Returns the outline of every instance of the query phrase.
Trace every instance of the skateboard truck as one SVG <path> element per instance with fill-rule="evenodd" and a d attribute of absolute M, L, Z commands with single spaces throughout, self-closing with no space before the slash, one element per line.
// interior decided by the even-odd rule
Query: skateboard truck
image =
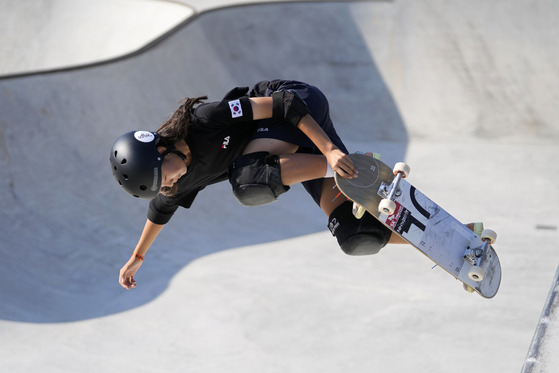
<path fill-rule="evenodd" d="M 377 193 L 383 198 L 379 204 L 378 211 L 384 214 L 388 215 L 392 215 L 396 208 L 395 198 L 399 196 L 401 193 L 399 186 L 402 179 L 407 177 L 410 171 L 410 167 L 406 164 L 402 162 L 398 162 L 394 167 L 393 172 L 395 177 L 390 185 L 382 183 Z"/>
<path fill-rule="evenodd" d="M 482 281 L 485 275 L 485 270 L 481 267 L 485 261 L 488 250 L 491 244 L 495 242 L 497 235 L 493 230 L 485 229 L 481 235 L 482 243 L 480 246 L 472 248 L 468 246 L 466 250 L 464 255 L 465 263 L 469 264 L 468 275 L 469 278 L 477 282 Z"/>

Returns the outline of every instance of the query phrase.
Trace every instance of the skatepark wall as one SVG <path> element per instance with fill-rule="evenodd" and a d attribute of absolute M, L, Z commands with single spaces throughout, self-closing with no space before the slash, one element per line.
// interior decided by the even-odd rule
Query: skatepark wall
<path fill-rule="evenodd" d="M 79 67 L 114 59 L 134 53 L 154 42 L 174 25 L 182 23 L 194 14 L 194 10 L 185 4 L 180 4 L 170 1 L 132 0 L 67 0 L 22 2 L 17 0 L 0 0 L 0 33 L 6 36 L 0 44 L 0 76 L 19 75 Z"/>
<path fill-rule="evenodd" d="M 274 5 L 227 9 L 202 15 L 150 49 L 133 57 L 104 65 L 0 80 L 0 141 L 2 173 L 1 221 L 9 228 L 2 236 L 2 250 L 11 264 L 2 275 L 10 285 L 3 289 L 0 317 L 22 321 L 51 322 L 78 320 L 122 311 L 151 300 L 164 289 L 174 273 L 196 257 L 233 247 L 275 240 L 325 230 L 326 218 L 304 193 L 291 192 L 277 204 L 256 209 L 244 209 L 233 199 L 228 183 L 210 187 L 201 194 L 191 211 L 180 211 L 167 228 L 153 251 L 163 267 L 169 266 L 146 296 L 125 300 L 114 283 L 119 268 L 130 254 L 146 219 L 147 203 L 130 198 L 117 186 L 111 174 L 108 160 L 111 143 L 122 133 L 135 129 L 156 129 L 176 108 L 183 97 L 207 94 L 211 100 L 218 100 L 232 87 L 253 84 L 263 79 L 287 78 L 304 80 L 315 84 L 325 91 L 331 102 L 332 115 L 346 141 L 365 139 L 367 147 L 382 142 L 394 143 L 389 148 L 395 158 L 404 157 L 407 135 L 400 114 L 371 56 L 359 25 L 355 20 L 353 5 L 329 3 L 323 4 Z M 41 312 L 34 312 L 32 306 L 40 298 L 48 298 Z M 285 23 L 281 36 L 270 23 Z M 114 299 L 92 309 L 95 299 Z M 85 285 L 89 290 L 83 293 L 76 290 Z M 35 280 L 42 284 L 41 289 L 34 286 Z M 332 35 L 317 44 L 324 35 Z"/>
<path fill-rule="evenodd" d="M 44 361 L 55 359 L 28 343 L 34 336 L 71 357 L 78 348 L 65 341 L 79 341 L 89 353 L 93 344 L 117 351 L 129 340 L 101 331 L 127 325 L 142 348 L 152 325 L 171 334 L 188 321 L 180 315 L 172 320 L 148 313 L 167 295 L 177 307 L 183 299 L 175 295 L 187 285 L 172 279 L 205 258 L 226 258 L 215 254 L 247 255 L 241 247 L 272 243 L 287 246 L 282 261 L 288 267 L 295 256 L 305 262 L 300 268 L 315 268 L 320 274 L 302 286 L 301 298 L 324 291 L 329 303 L 363 304 L 362 293 L 375 298 L 382 307 L 368 307 L 370 314 L 352 314 L 346 319 L 336 318 L 336 337 L 353 328 L 365 347 L 378 336 L 382 353 L 372 357 L 369 349 L 356 358 L 346 349 L 348 359 L 363 367 L 370 358 L 383 359 L 381 367 L 395 369 L 404 362 L 437 361 L 441 366 L 417 366 L 415 371 L 469 371 L 481 366 L 489 372 L 520 370 L 559 258 L 556 243 L 559 223 L 557 173 L 549 170 L 558 154 L 559 126 L 558 22 L 559 3 L 555 1 L 407 1 L 314 2 L 237 6 L 198 14 L 183 23 L 184 10 L 171 18 L 182 25 L 167 36 L 160 37 L 161 27 L 135 45 L 143 49 L 110 61 L 81 68 L 49 65 L 57 71 L 0 78 L 0 300 L 1 364 L 12 368 L 39 350 Z M 117 284 L 118 272 L 130 255 L 146 219 L 147 202 L 128 197 L 112 179 L 108 152 L 115 138 L 128 130 L 157 128 L 173 112 L 183 97 L 205 95 L 216 101 L 230 88 L 276 78 L 300 79 L 318 85 L 329 97 L 332 119 L 350 151 L 379 151 L 387 164 L 406 159 L 412 166 L 413 182 L 461 219 L 483 219 L 500 233 L 498 250 L 504 274 L 501 291 L 490 304 L 446 288 L 449 278 L 434 281 L 433 271 L 409 264 L 418 254 L 399 255 L 392 266 L 372 266 L 378 283 L 327 285 L 339 268 L 335 270 L 306 249 L 319 241 L 308 234 L 326 234 L 326 218 L 299 186 L 272 205 L 251 209 L 238 205 L 225 182 L 202 191 L 190 211 L 178 211 L 150 251 L 137 289 L 126 293 Z M 263 344 L 247 342 L 250 355 L 286 350 L 291 343 L 297 358 L 277 361 L 324 362 L 317 371 L 341 371 L 330 359 L 345 354 L 317 354 L 282 335 L 263 337 Z M 273 297 L 263 297 L 269 302 L 251 326 L 240 320 L 225 320 L 256 335 L 275 321 L 265 318 L 274 313 Z M 213 282 L 225 278 L 214 261 L 215 274 L 195 291 L 188 288 L 191 305 L 213 295 Z M 488 331 L 477 344 L 448 338 L 477 330 L 463 320 L 488 322 Z M 445 359 L 429 358 L 420 347 L 431 345 L 431 335 L 445 351 Z M 416 268 L 422 278 L 437 284 L 435 289 L 423 290 L 424 285 L 395 267 Z M 54 49 L 60 31 L 43 29 L 39 39 Z M 29 12 L 27 5 L 7 25 L 16 25 L 18 17 L 41 19 L 41 12 Z M 175 367 L 179 355 L 161 352 L 152 366 L 164 361 Z M 462 359 L 466 350 L 481 358 L 457 368 L 452 358 Z M 136 18 L 123 16 L 124 29 L 151 17 L 137 13 Z M 209 347 L 199 354 L 202 365 L 212 360 L 216 349 Z M 326 338 L 354 350 L 354 338 Z M 322 324 L 322 310 L 292 323 L 314 319 L 314 326 Z M 336 243 L 328 236 L 321 250 L 339 253 Z M 285 282 L 272 278 L 265 286 L 284 291 Z M 127 324 L 141 313 L 155 324 Z M 93 47 L 81 33 L 78 55 Z M 258 305 L 249 291 L 237 295 L 251 306 Z M 118 361 L 107 352 L 101 360 L 113 369 Z M 267 249 L 260 245 L 250 255 L 269 258 Z M 300 338 L 310 334 L 306 324 L 297 324 Z M 557 345 L 557 335 L 546 334 L 547 345 Z M 247 266 L 259 268 L 257 258 L 246 257 Z M 72 367 L 83 367 L 80 349 Z M 38 28 L 25 29 L 32 43 Z M 42 61 L 33 48 L 29 61 Z M 11 60 L 26 73 L 34 69 Z M 160 352 L 159 338 L 149 347 Z M 175 338 L 192 342 L 186 332 Z M 20 38 L 7 49 L 26 44 Z M 0 64 L 11 55 L 1 53 Z M 373 333 L 361 335 L 372 324 Z M 429 323 L 431 317 L 445 322 Z"/>
<path fill-rule="evenodd" d="M 206 94 L 215 100 L 232 87 L 270 78 L 293 78 L 312 82 L 324 90 L 331 102 L 332 117 L 351 151 L 379 149 L 388 162 L 404 159 L 409 137 L 437 142 L 459 138 L 463 141 L 489 138 L 495 141 L 526 141 L 547 143 L 557 141 L 555 76 L 549 74 L 557 60 L 556 48 L 546 48 L 555 33 L 536 33 L 527 22 L 536 16 L 522 18 L 517 28 L 509 16 L 521 4 L 498 3 L 480 8 L 471 2 L 452 9 L 442 4 L 432 9 L 410 3 L 403 6 L 387 3 L 346 3 L 273 5 L 232 8 L 204 14 L 142 54 L 101 66 L 0 80 L 0 143 L 2 167 L 2 221 L 8 229 L 3 236 L 2 250 L 11 264 L 3 276 L 19 290 L 17 298 L 0 308 L 5 318 L 41 321 L 56 321 L 86 318 L 98 314 L 77 300 L 75 309 L 59 311 L 57 297 L 105 297 L 103 286 L 87 295 L 74 294 L 75 285 L 66 278 L 84 278 L 109 285 L 121 262 L 127 257 L 145 218 L 145 203 L 128 198 L 115 186 L 109 171 L 107 150 L 119 134 L 137 128 L 154 129 L 173 111 L 182 97 Z M 183 258 L 174 271 L 190 260 L 193 248 L 199 253 L 323 230 L 326 223 L 318 210 L 302 194 L 289 194 L 302 209 L 298 209 L 299 228 L 282 226 L 292 216 L 293 201 L 254 211 L 238 207 L 224 184 L 199 200 L 194 213 L 212 217 L 214 196 L 223 195 L 228 216 L 213 218 L 215 224 L 202 223 L 206 218 L 189 219 L 188 214 L 180 214 L 161 241 L 161 246 L 173 246 Z M 21 314 L 40 296 L 54 296 L 46 312 Z M 176 246 L 185 225 L 201 234 L 188 237 L 189 255 Z M 45 286 L 39 291 L 26 281 L 30 267 Z M 526 15 L 537 13 L 542 22 L 553 22 L 538 7 L 521 8 Z M 250 221 L 253 227 L 231 225 L 230 221 Z M 100 314 L 122 310 L 119 305 L 106 307 Z M 217 228 L 229 236 L 226 243 L 215 233 Z M 253 229 L 267 230 L 267 234 L 254 238 Z M 40 265 L 53 256 L 64 261 L 48 261 L 50 269 Z M 153 296 L 164 288 L 165 279 L 153 291 Z M 91 272 L 99 261 L 107 265 Z M 269 24 L 283 24 L 281 32 Z M 496 17 L 494 24 L 486 21 L 490 17 Z"/>
<path fill-rule="evenodd" d="M 523 373 L 540 373 L 551 372 L 559 365 L 556 350 L 559 337 L 559 265 L 551 284 L 548 296 L 544 304 L 542 312 L 531 343 L 522 372 Z"/>

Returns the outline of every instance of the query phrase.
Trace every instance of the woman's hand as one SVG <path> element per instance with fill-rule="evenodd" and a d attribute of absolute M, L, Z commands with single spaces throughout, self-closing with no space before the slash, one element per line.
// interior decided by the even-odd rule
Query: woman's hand
<path fill-rule="evenodd" d="M 119 282 L 122 287 L 128 290 L 132 288 L 136 287 L 136 282 L 134 276 L 142 264 L 142 261 L 133 256 L 120 270 Z"/>
<path fill-rule="evenodd" d="M 350 157 L 338 149 L 332 149 L 326 156 L 328 162 L 334 171 L 338 173 L 342 177 L 350 179 L 358 177 L 358 171 L 354 167 L 353 162 Z"/>
<path fill-rule="evenodd" d="M 126 289 L 130 289 L 136 287 L 136 282 L 134 278 L 135 274 L 142 264 L 142 259 L 164 226 L 156 224 L 147 219 L 139 241 L 130 260 L 122 267 L 120 271 L 119 282 L 122 287 Z"/>

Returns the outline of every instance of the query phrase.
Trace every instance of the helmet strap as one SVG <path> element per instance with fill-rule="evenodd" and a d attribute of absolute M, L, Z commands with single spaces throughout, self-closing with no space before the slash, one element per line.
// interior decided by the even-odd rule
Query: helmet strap
<path fill-rule="evenodd" d="M 187 159 L 186 155 L 178 150 L 176 149 L 174 145 L 168 145 L 170 146 L 166 146 L 166 150 L 162 153 L 161 152 L 161 157 L 164 158 L 167 154 L 172 153 L 176 154 L 178 156 L 184 161 L 188 160 Z"/>

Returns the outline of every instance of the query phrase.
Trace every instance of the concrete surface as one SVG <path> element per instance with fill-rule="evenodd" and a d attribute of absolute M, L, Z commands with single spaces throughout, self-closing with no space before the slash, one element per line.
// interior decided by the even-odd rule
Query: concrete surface
<path fill-rule="evenodd" d="M 559 265 L 556 272 L 550 287 L 549 293 L 545 303 L 528 352 L 523 366 L 522 373 L 544 372 L 554 370 L 558 365 L 558 356 L 556 352 L 558 337 L 559 339 L 559 324 L 557 321 L 559 318 L 558 314 L 559 310 Z"/>
<path fill-rule="evenodd" d="M 140 0 L 36 0 L 32 1 L 0 0 L 0 32 L 4 36 L 0 42 L 0 53 L 2 57 L 0 67 L 0 75 L 12 75 L 77 66 L 117 58 L 142 48 L 155 40 L 174 26 L 186 20 L 194 14 L 194 9 L 184 5 L 166 1 Z"/>
<path fill-rule="evenodd" d="M 245 6 L 205 12 L 143 52 L 108 64 L 52 73 L 0 79 L 0 266 L 0 370 L 8 372 L 134 371 L 141 372 L 372 372 L 508 372 L 521 370 L 559 260 L 558 244 L 559 208 L 557 167 L 559 124 L 557 59 L 559 27 L 555 19 L 559 6 L 555 1 L 439 1 L 289 3 Z M 481 220 L 500 234 L 496 245 L 504 273 L 500 293 L 490 301 L 464 292 L 460 285 L 409 246 L 389 246 L 373 257 L 344 257 L 325 227 L 326 219 L 299 187 L 271 206 L 251 209 L 238 206 L 225 183 L 204 190 L 191 210 L 178 212 L 149 252 L 137 278 L 139 287 L 126 293 L 117 283 L 118 272 L 132 251 L 145 220 L 146 203 L 127 197 L 113 181 L 108 164 L 108 151 L 116 136 L 135 128 L 154 129 L 173 111 L 181 97 L 205 94 L 216 100 L 230 87 L 278 77 L 306 80 L 320 86 L 330 98 L 333 121 L 350 149 L 380 151 L 387 163 L 404 160 L 412 166 L 410 181 L 464 222 Z M 540 359 L 540 372 L 557 371 L 556 359 Z M 123 29 L 150 21 L 151 17 L 123 18 Z M 13 19 L 27 15 L 35 23 L 43 18 L 19 9 Z M 59 31 L 51 30 L 55 42 Z"/>
<path fill-rule="evenodd" d="M 17 0 L 0 0 L 0 33 L 5 36 L 0 42 L 0 52 L 2 59 L 0 66 L 0 76 L 24 75 L 38 71 L 52 71 L 111 61 L 148 48 L 164 34 L 203 13 L 222 8 L 242 5 L 279 2 L 275 0 L 93 0 L 38 0 L 24 2 Z"/>

